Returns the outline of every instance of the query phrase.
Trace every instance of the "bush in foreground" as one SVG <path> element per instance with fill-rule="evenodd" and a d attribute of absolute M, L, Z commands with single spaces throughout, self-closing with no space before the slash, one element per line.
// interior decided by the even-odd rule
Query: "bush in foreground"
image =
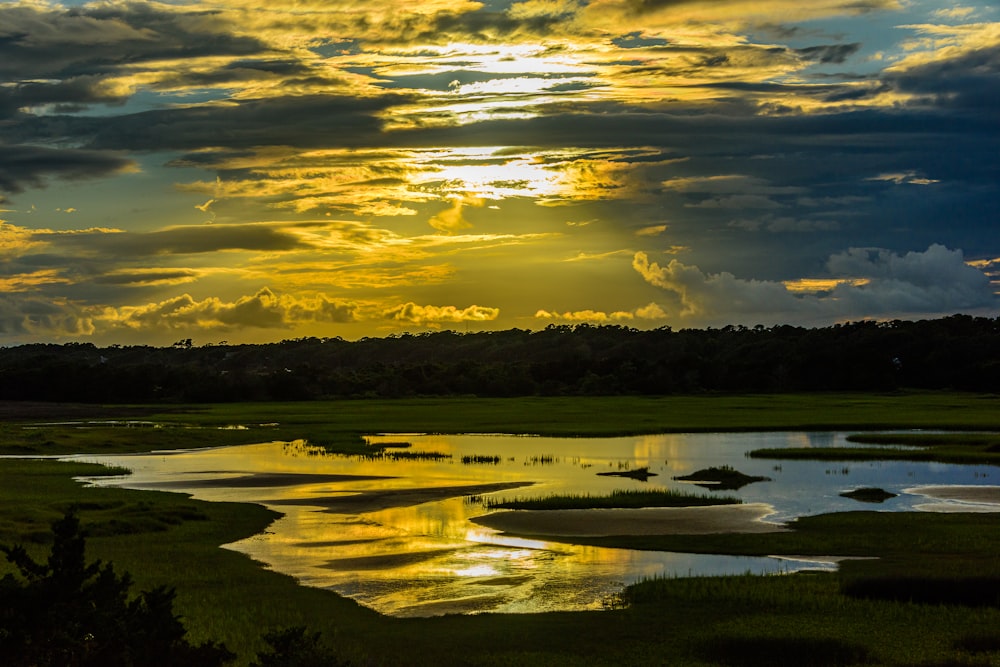
<path fill-rule="evenodd" d="M 1 550 L 20 573 L 20 578 L 10 573 L 0 579 L 0 652 L 6 665 L 10 666 L 149 667 L 184 665 L 191 667 L 213 667 L 230 663 L 236 656 L 223 645 L 212 642 L 193 646 L 186 638 L 186 629 L 173 611 L 174 589 L 159 587 L 129 599 L 130 575 L 116 575 L 112 565 L 85 561 L 85 540 L 77 516 L 71 511 L 53 524 L 54 542 L 46 563 L 35 562 L 22 546 L 0 546 Z"/>

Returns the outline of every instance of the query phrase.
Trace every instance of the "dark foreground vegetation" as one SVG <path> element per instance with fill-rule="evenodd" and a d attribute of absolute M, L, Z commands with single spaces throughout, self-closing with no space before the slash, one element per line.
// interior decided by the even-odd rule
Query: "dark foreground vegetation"
<path fill-rule="evenodd" d="M 112 563 L 87 562 L 85 550 L 86 537 L 73 507 L 52 525 L 52 546 L 46 562 L 36 562 L 23 546 L 0 545 L 0 550 L 17 571 L 0 578 L 0 654 L 6 667 L 218 667 L 229 664 L 238 658 L 222 644 L 210 640 L 197 645 L 191 644 L 181 618 L 174 612 L 175 589 L 162 585 L 130 598 L 131 574 L 117 574 Z M 344 667 L 348 665 L 322 644 L 320 633 L 309 633 L 301 626 L 266 633 L 263 638 L 269 646 L 250 667 Z"/>
<path fill-rule="evenodd" d="M 515 330 L 461 334 L 451 331 L 346 341 L 339 338 L 307 338 L 262 345 L 194 345 L 189 338 L 169 347 L 34 344 L 0 349 L 0 400 L 107 402 L 157 402 L 299 400 L 342 397 L 608 395 L 658 395 L 703 392 L 885 391 L 902 388 L 1000 392 L 1000 319 L 957 315 L 929 321 L 860 322 L 813 329 L 788 326 L 672 331 L 669 327 L 645 331 L 619 326 L 551 326 L 541 331 Z"/>

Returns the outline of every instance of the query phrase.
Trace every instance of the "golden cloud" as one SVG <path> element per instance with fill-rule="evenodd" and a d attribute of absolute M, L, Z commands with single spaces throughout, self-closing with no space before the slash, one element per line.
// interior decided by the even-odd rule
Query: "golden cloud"
<path fill-rule="evenodd" d="M 663 319 L 667 317 L 666 313 L 657 303 L 651 303 L 645 306 L 629 311 L 616 311 L 609 313 L 604 311 L 586 310 L 559 312 L 555 311 L 539 310 L 533 315 L 537 319 L 571 322 L 604 324 L 631 321 L 638 319 L 645 320 Z"/>
<path fill-rule="evenodd" d="M 500 314 L 499 308 L 472 305 L 463 309 L 453 306 L 419 305 L 413 302 L 409 302 L 384 311 L 383 317 L 401 324 L 432 327 L 438 327 L 445 323 L 484 322 L 495 320 Z"/>
<path fill-rule="evenodd" d="M 110 325 L 142 330 L 185 329 L 227 330 L 245 328 L 289 328 L 298 324 L 316 322 L 349 322 L 355 319 L 356 304 L 348 302 L 337 302 L 322 294 L 299 296 L 288 294 L 276 294 L 266 287 L 252 295 L 242 297 L 228 302 L 213 296 L 199 301 L 186 294 L 159 302 L 136 307 L 107 308 L 102 317 Z"/>

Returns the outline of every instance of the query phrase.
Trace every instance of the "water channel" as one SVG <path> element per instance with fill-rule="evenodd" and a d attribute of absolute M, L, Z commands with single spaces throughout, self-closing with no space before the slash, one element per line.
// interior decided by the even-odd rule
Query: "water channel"
<path fill-rule="evenodd" d="M 532 612 L 600 608 L 606 596 L 643 577 L 789 572 L 800 569 L 836 567 L 823 561 L 680 554 L 587 547 L 505 535 L 471 521 L 488 512 L 476 497 L 542 497 L 557 493 L 604 495 L 618 489 L 664 488 L 716 493 L 673 479 L 707 467 L 729 465 L 749 475 L 769 478 L 726 493 L 762 510 L 766 522 L 780 523 L 799 516 L 858 509 L 897 511 L 928 509 L 997 510 L 998 506 L 932 500 L 918 491 L 928 485 L 995 486 L 993 467 L 907 462 L 842 463 L 751 459 L 745 453 L 761 447 L 845 446 L 845 433 L 781 433 L 676 434 L 607 438 L 556 438 L 495 435 L 442 435 L 398 434 L 369 436 L 370 443 L 407 443 L 378 458 L 332 455 L 301 441 L 122 456 L 85 456 L 77 458 L 130 468 L 130 476 L 90 478 L 87 483 L 184 492 L 203 500 L 253 502 L 272 507 L 284 515 L 265 532 L 228 546 L 308 585 L 330 589 L 386 614 L 402 616 L 489 612 Z M 872 485 L 899 495 L 875 506 L 840 496 L 842 492 Z M 656 474 L 646 481 L 596 474 L 642 468 Z"/>

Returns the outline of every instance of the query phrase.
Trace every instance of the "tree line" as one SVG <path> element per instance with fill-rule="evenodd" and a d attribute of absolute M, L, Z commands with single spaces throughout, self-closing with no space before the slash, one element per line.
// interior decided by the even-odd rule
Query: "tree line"
<path fill-rule="evenodd" d="M 346 340 L 339 338 L 302 338 L 267 344 L 196 345 L 188 338 L 168 347 L 120 346 L 98 347 L 90 343 L 34 344 L 0 348 L 0 400 L 103 402 L 171 402 L 297 400 L 348 397 L 594 395 L 658 395 L 705 392 L 742 392 L 884 391 L 898 389 L 943 389 L 988 392 L 1000 391 L 1000 318 L 955 315 L 931 320 L 862 321 L 817 328 L 787 326 L 641 330 L 624 326 L 554 325 L 535 331 L 518 329 L 468 333 L 445 331 Z"/>

